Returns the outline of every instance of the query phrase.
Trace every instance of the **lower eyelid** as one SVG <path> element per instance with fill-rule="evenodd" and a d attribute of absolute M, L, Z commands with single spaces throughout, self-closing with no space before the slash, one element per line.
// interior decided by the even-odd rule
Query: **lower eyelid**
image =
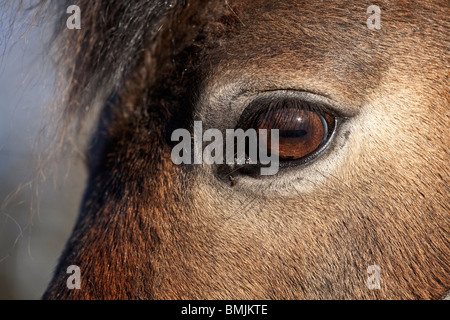
<path fill-rule="evenodd" d="M 207 127 L 211 127 L 215 126 L 223 132 L 227 129 L 243 128 L 243 121 L 248 119 L 260 110 L 262 106 L 258 106 L 258 102 L 267 99 L 280 99 L 293 98 L 308 104 L 314 105 L 314 110 L 324 114 L 328 119 L 333 118 L 334 129 L 329 134 L 329 138 L 322 146 L 305 157 L 297 160 L 292 161 L 280 162 L 280 171 L 292 172 L 293 176 L 302 175 L 304 171 L 309 174 L 309 167 L 315 168 L 315 165 L 323 160 L 332 159 L 334 152 L 339 150 L 336 145 L 337 141 L 341 141 L 342 131 L 340 127 L 359 113 L 358 109 L 353 106 L 344 106 L 325 96 L 310 92 L 287 89 L 279 89 L 281 90 L 259 91 L 255 90 L 237 93 L 230 101 L 230 95 L 224 96 L 210 96 L 212 100 L 208 99 L 209 103 L 215 102 L 215 112 L 203 118 L 208 122 Z M 248 173 L 239 171 L 235 172 L 237 176 L 248 176 L 253 179 L 270 179 L 270 177 L 261 176 L 258 174 L 260 165 L 249 165 L 256 168 Z M 231 117 L 218 121 L 214 114 L 221 109 L 226 109 L 230 113 Z M 230 169 L 228 165 L 218 165 L 217 169 L 227 182 Z M 291 176 L 290 172 L 287 176 L 283 172 L 279 172 L 275 176 L 285 177 Z M 228 89 L 221 92 L 226 92 L 230 93 Z"/>
<path fill-rule="evenodd" d="M 237 170 L 235 168 L 231 169 L 226 165 L 217 165 L 216 172 L 218 178 L 228 184 L 231 177 L 238 179 L 242 182 L 247 181 L 251 183 L 259 180 L 264 181 L 268 179 L 275 179 L 275 185 L 280 185 L 275 189 L 282 193 L 289 192 L 285 187 L 296 181 L 303 181 L 304 173 L 308 176 L 314 172 L 318 172 L 317 163 L 321 163 L 321 161 L 336 163 L 336 159 L 333 155 L 339 152 L 344 146 L 349 132 L 347 123 L 351 118 L 335 118 L 335 127 L 328 140 L 321 148 L 308 156 L 296 161 L 279 162 L 279 170 L 277 174 L 273 176 L 263 176 L 259 174 L 260 170 L 261 164 L 247 166 L 243 166 Z M 306 182 L 307 186 L 302 182 L 302 187 L 307 189 L 316 185 L 315 179 L 319 179 L 327 177 L 322 175 L 312 178 L 307 178 Z M 251 180 L 242 179 L 246 177 Z M 279 176 L 281 180 L 277 180 Z"/>

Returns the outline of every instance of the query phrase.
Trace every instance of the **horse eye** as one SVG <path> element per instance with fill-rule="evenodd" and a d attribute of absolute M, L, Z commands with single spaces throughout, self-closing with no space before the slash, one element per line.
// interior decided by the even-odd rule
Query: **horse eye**
<path fill-rule="evenodd" d="M 275 109 L 271 108 L 261 113 L 254 119 L 253 126 L 256 130 L 261 129 L 267 129 L 268 134 L 267 145 L 268 149 L 273 153 L 278 153 L 280 161 L 291 161 L 304 158 L 318 150 L 328 141 L 335 126 L 335 118 L 327 113 L 317 111 L 306 106 L 293 106 L 289 102 L 289 106 L 285 106 Z M 279 143 L 278 150 L 272 150 L 270 143 L 271 139 L 270 134 L 271 129 L 279 129 Z"/>

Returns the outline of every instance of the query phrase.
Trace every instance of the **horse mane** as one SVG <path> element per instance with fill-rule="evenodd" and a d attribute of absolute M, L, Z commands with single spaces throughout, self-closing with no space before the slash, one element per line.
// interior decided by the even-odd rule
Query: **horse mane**
<path fill-rule="evenodd" d="M 131 105 L 133 101 L 124 101 L 128 96 L 139 97 L 156 82 L 165 82 L 166 90 L 169 85 L 173 95 L 183 89 L 180 83 L 175 84 L 166 77 L 186 75 L 198 66 L 198 61 L 193 61 L 195 56 L 217 40 L 218 35 L 223 34 L 235 24 L 237 17 L 236 8 L 232 8 L 227 2 L 201 1 L 190 2 L 185 0 L 140 0 L 132 1 L 110 0 L 93 1 L 85 0 L 69 0 L 54 2 L 46 0 L 30 0 L 31 4 L 27 8 L 25 0 L 17 1 L 6 1 L 6 7 L 10 6 L 16 8 L 17 13 L 27 10 L 34 11 L 35 20 L 54 20 L 53 35 L 48 45 L 56 72 L 56 90 L 52 109 L 55 114 L 54 121 L 57 125 L 56 135 L 62 138 L 56 144 L 62 145 L 67 137 L 76 134 L 86 122 L 92 127 L 91 115 L 101 111 L 109 97 L 123 97 L 121 105 Z M 77 5 L 81 10 L 81 29 L 67 29 L 66 22 L 69 16 L 67 8 L 72 5 Z M 153 92 L 164 92 L 161 84 Z M 67 134 L 71 127 L 73 132 Z"/>
<path fill-rule="evenodd" d="M 58 12 L 59 16 L 56 21 L 55 36 L 55 44 L 58 49 L 57 57 L 57 63 L 64 71 L 66 78 L 66 116 L 76 115 L 82 118 L 84 113 L 97 94 L 105 88 L 111 92 L 118 89 L 141 61 L 140 57 L 142 53 L 154 40 L 163 23 L 163 19 L 174 7 L 178 6 L 183 2 L 178 0 L 160 1 L 145 0 L 127 1 L 98 1 L 78 0 L 76 1 L 63 1 L 56 4 L 51 4 L 52 10 Z M 82 26 L 80 30 L 67 30 L 65 21 L 68 16 L 65 9 L 70 5 L 76 5 L 81 8 Z"/>

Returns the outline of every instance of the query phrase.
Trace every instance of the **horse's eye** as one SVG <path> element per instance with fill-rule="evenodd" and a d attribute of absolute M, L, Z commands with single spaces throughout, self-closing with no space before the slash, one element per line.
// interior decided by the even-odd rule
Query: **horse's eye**
<path fill-rule="evenodd" d="M 287 106 L 276 109 L 268 110 L 261 113 L 255 120 L 253 125 L 255 129 L 267 129 L 268 135 L 267 144 L 272 153 L 278 153 L 280 161 L 290 161 L 300 159 L 305 157 L 317 150 L 326 143 L 334 128 L 335 119 L 331 115 L 308 108 L 300 106 L 296 107 L 290 106 Z M 272 150 L 270 143 L 271 139 L 270 134 L 271 129 L 279 129 L 279 143 L 278 150 Z"/>

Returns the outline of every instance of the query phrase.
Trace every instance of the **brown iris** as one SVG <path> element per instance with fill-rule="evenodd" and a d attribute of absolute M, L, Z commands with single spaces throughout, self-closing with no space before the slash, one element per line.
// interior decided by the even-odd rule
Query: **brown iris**
<path fill-rule="evenodd" d="M 256 129 L 268 129 L 268 150 L 277 153 L 277 150 L 272 150 L 270 143 L 271 139 L 270 134 L 271 129 L 279 129 L 279 144 L 278 153 L 280 160 L 296 160 L 304 157 L 312 153 L 325 143 L 330 134 L 334 128 L 334 117 L 325 113 L 321 113 L 310 108 L 289 106 L 285 106 L 274 110 L 268 110 L 260 114 L 255 120 L 254 124 Z"/>

